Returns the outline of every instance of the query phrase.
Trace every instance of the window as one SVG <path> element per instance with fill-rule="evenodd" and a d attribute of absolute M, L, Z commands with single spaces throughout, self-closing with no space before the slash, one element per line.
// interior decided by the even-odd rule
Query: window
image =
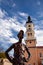
<path fill-rule="evenodd" d="M 30 27 L 31 27 L 31 25 L 27 26 Z"/>
<path fill-rule="evenodd" d="M 29 35 L 32 36 L 32 33 L 28 33 L 28 37 Z"/>
<path fill-rule="evenodd" d="M 29 28 L 29 31 L 31 31 L 31 28 Z"/>
<path fill-rule="evenodd" d="M 32 64 L 35 65 L 35 63 Z"/>
<path fill-rule="evenodd" d="M 29 32 L 33 29 L 29 28 L 28 27 L 27 32 L 29 31 Z"/>
<path fill-rule="evenodd" d="M 28 35 L 29 37 L 29 32 Z"/>
<path fill-rule="evenodd" d="M 31 44 L 31 41 L 30 42 Z"/>
<path fill-rule="evenodd" d="M 32 33 L 29 34 L 32 35 Z"/>
<path fill-rule="evenodd" d="M 42 57 L 42 53 L 40 53 L 40 57 Z"/>

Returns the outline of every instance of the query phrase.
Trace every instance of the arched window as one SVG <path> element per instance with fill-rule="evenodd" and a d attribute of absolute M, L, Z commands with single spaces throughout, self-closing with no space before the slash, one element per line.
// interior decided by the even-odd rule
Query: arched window
<path fill-rule="evenodd" d="M 30 43 L 32 43 L 31 40 Z"/>
<path fill-rule="evenodd" d="M 40 57 L 42 57 L 42 53 L 40 51 Z"/>
<path fill-rule="evenodd" d="M 28 35 L 29 37 L 29 32 Z"/>
<path fill-rule="evenodd" d="M 31 28 L 29 28 L 29 31 L 31 31 Z"/>
<path fill-rule="evenodd" d="M 31 27 L 31 25 L 28 25 L 28 27 Z"/>
<path fill-rule="evenodd" d="M 29 34 L 32 36 L 32 33 Z"/>

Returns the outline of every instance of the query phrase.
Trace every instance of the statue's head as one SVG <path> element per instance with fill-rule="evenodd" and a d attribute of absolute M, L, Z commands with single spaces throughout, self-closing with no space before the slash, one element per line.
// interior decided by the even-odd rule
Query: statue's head
<path fill-rule="evenodd" d="M 20 30 L 17 36 L 19 39 L 23 39 L 24 35 L 24 31 L 22 30 Z"/>

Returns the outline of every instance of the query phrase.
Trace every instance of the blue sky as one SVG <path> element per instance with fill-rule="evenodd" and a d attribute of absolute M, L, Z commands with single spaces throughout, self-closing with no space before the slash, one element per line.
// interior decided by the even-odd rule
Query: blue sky
<path fill-rule="evenodd" d="M 0 49 L 3 49 L 4 51 L 11 45 L 13 44 L 11 43 L 14 43 L 18 41 L 17 34 L 19 31 L 19 30 L 23 29 L 25 33 L 26 31 L 26 27 L 25 26 L 27 19 L 28 16 L 31 16 L 31 18 L 35 26 L 34 28 L 35 34 L 37 41 L 37 45 L 40 46 L 41 45 L 42 47 L 43 43 L 43 0 L 0 0 Z M 25 43 L 24 40 L 23 38 L 23 43 Z M 25 38 L 25 37 L 24 36 L 24 38 Z"/>

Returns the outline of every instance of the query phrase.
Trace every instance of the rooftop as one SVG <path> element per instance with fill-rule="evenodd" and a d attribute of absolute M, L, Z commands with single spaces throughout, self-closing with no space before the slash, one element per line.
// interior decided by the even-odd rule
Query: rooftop
<path fill-rule="evenodd" d="M 25 23 L 32 23 L 31 18 L 32 17 L 28 16 L 28 21 Z"/>

